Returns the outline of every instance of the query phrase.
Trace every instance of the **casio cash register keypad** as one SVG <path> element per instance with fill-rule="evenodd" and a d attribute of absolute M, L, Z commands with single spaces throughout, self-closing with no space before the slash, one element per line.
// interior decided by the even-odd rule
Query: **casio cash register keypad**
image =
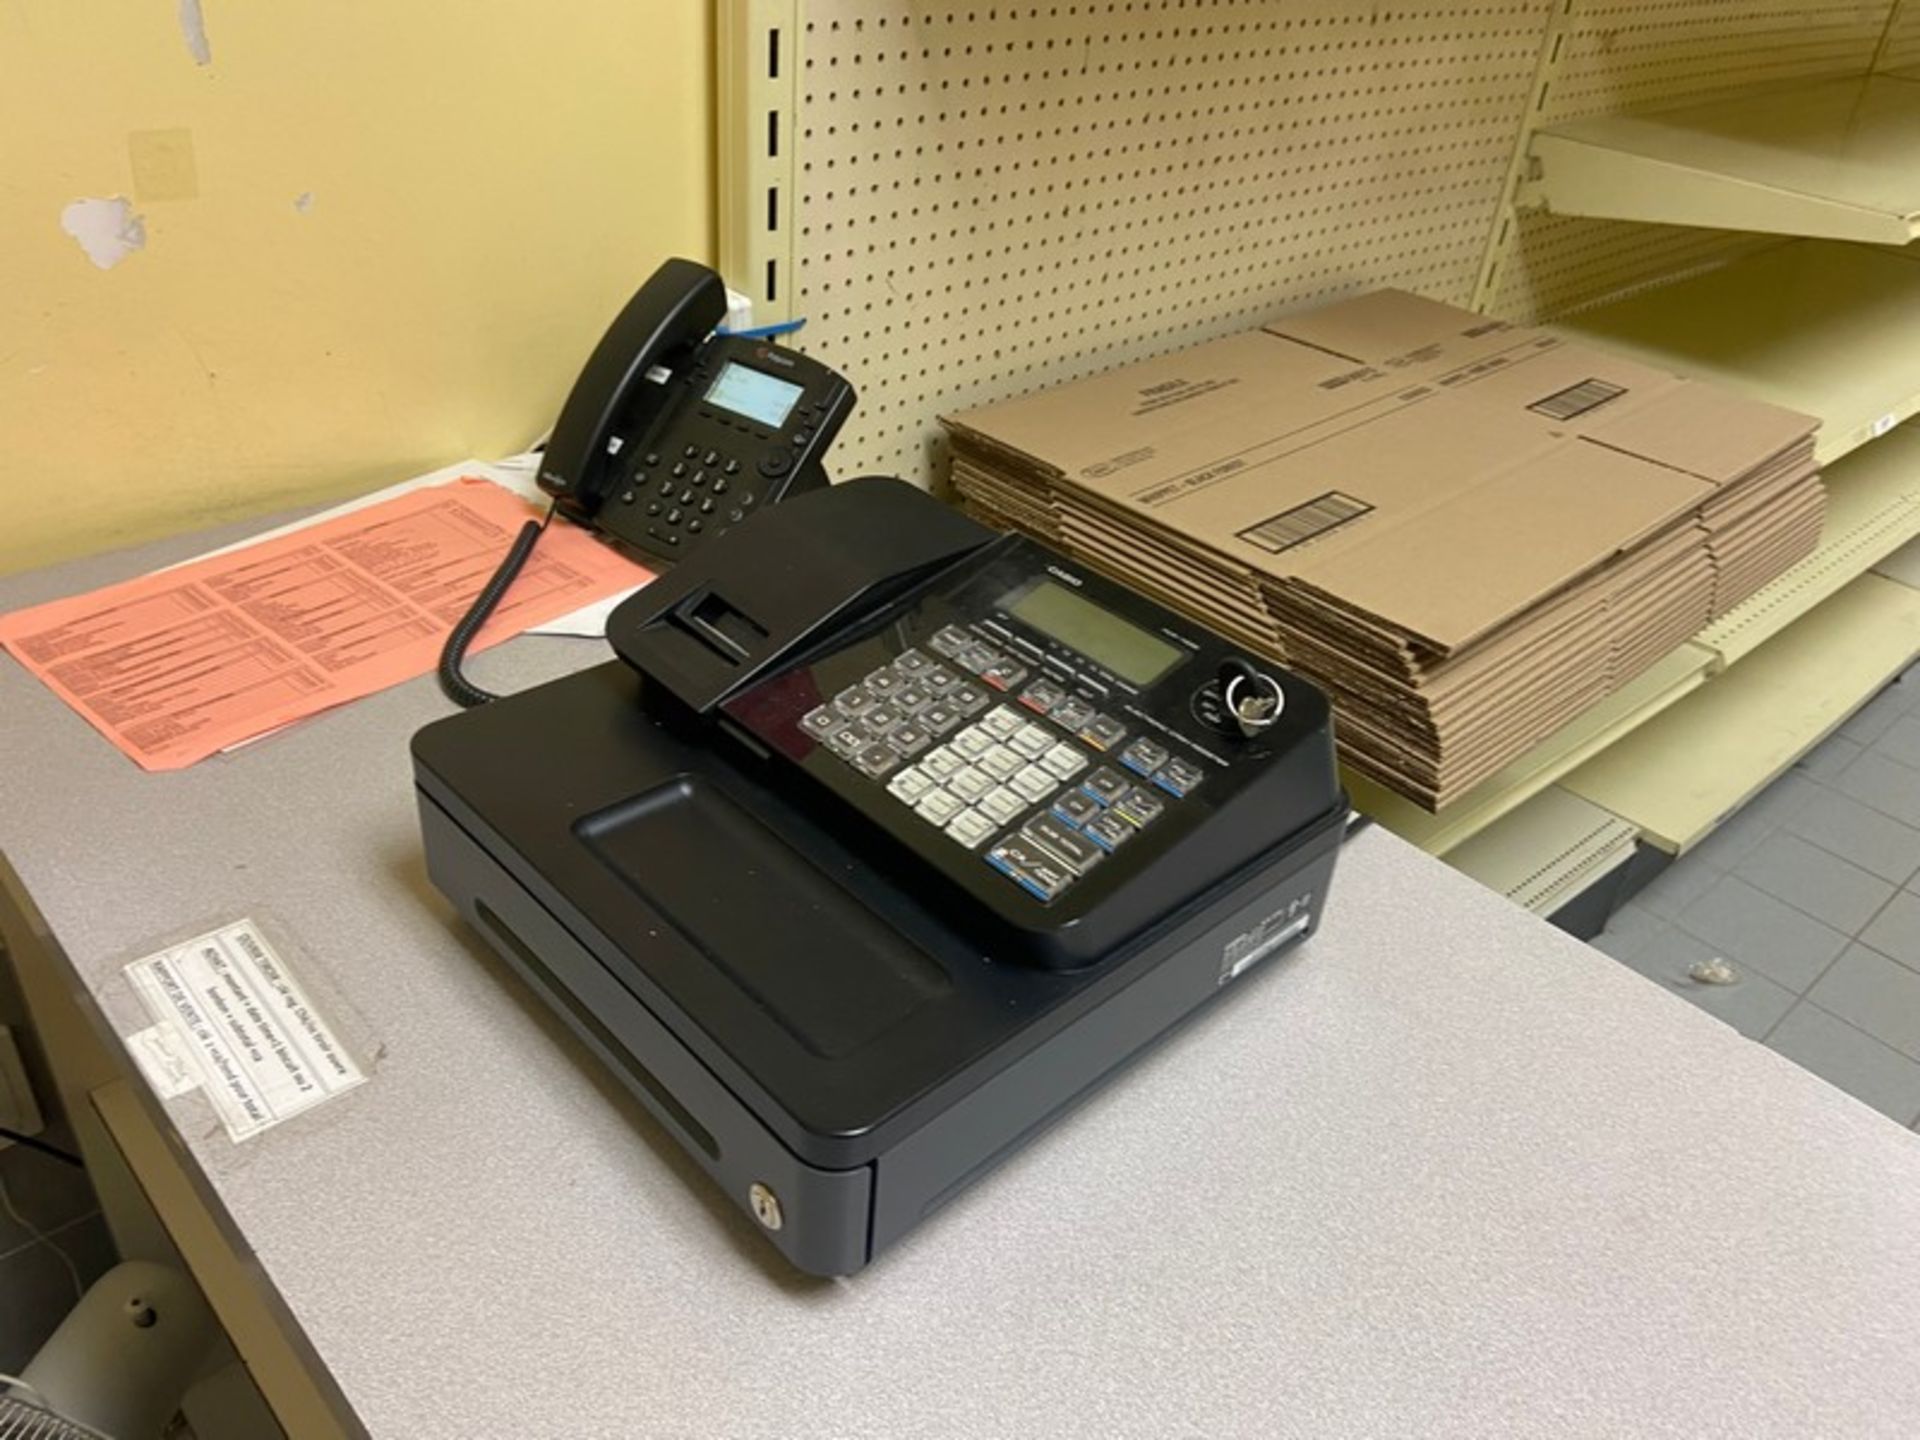
<path fill-rule="evenodd" d="M 985 862 L 1042 901 L 1051 900 L 1166 812 L 1168 804 L 1192 792 L 1205 777 L 1201 769 L 1145 735 L 1129 739 L 1128 727 L 1047 677 L 1029 678 L 1029 667 L 956 626 L 933 639 L 939 658 L 911 649 L 805 715 L 800 728 L 959 846 L 981 853 Z M 1014 694 L 1017 704 L 996 701 L 995 691 Z"/>

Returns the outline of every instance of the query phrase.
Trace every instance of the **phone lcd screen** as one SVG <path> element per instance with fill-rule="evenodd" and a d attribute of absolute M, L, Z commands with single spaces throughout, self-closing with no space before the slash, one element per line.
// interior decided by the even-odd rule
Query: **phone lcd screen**
<path fill-rule="evenodd" d="M 1145 687 L 1158 679 L 1185 655 L 1182 650 L 1054 582 L 1042 580 L 1003 598 L 1001 607 L 1042 633 L 1066 644 L 1135 686 Z"/>
<path fill-rule="evenodd" d="M 779 428 L 802 394 L 803 387 L 736 362 L 727 362 L 705 396 L 708 402 L 771 428 Z"/>

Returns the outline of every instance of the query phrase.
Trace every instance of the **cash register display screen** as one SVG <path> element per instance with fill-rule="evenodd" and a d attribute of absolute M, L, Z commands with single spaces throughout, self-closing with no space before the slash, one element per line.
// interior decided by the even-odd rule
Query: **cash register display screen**
<path fill-rule="evenodd" d="M 705 397 L 709 402 L 775 430 L 782 424 L 803 392 L 804 387 L 735 362 L 727 362 Z"/>
<path fill-rule="evenodd" d="M 1164 675 L 1185 653 L 1179 648 L 1091 602 L 1066 587 L 1050 581 L 1040 581 L 1006 596 L 1000 604 L 1006 611 L 1042 633 L 1070 647 L 1135 686 L 1145 687 Z"/>

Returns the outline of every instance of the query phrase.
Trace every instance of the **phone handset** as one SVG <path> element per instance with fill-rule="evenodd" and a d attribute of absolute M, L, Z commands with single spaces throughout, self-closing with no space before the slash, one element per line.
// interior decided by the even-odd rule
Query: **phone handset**
<path fill-rule="evenodd" d="M 827 485 L 822 457 L 856 402 L 853 389 L 823 362 L 759 338 L 714 333 L 727 314 L 727 291 L 719 276 L 708 267 L 677 257 L 664 263 L 625 306 L 596 345 L 562 409 L 542 460 L 537 483 L 554 498 L 547 521 L 556 513 L 644 553 L 651 563 L 678 561 L 771 505 Z M 547 522 L 530 520 L 444 645 L 438 671 L 443 688 L 458 703 L 472 707 L 494 698 L 461 675 L 464 652 L 524 566 Z"/>
<path fill-rule="evenodd" d="M 727 316 L 726 288 L 717 273 L 692 261 L 673 257 L 665 262 L 624 307 L 594 349 L 564 405 L 543 456 L 538 482 L 565 516 L 589 524 L 620 478 L 619 454 L 650 427 L 671 398 L 664 373 L 683 370 L 706 339 Z"/>
<path fill-rule="evenodd" d="M 543 454 L 538 484 L 554 498 L 546 519 L 525 523 L 498 567 L 444 641 L 437 672 L 443 691 L 460 705 L 473 708 L 498 697 L 466 680 L 462 668 L 465 652 L 512 585 L 556 512 L 589 527 L 619 479 L 619 452 L 654 423 L 671 398 L 660 374 L 687 365 L 727 314 L 727 292 L 717 273 L 693 262 L 674 257 L 663 263 L 627 304 L 596 345 L 568 397 Z"/>

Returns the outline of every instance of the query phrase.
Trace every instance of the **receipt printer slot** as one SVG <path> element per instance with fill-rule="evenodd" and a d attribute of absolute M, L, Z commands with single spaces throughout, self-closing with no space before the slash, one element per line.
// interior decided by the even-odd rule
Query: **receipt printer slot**
<path fill-rule="evenodd" d="M 726 665 L 737 666 L 750 659 L 769 637 L 769 631 L 717 594 L 709 592 L 698 597 L 695 601 L 672 612 L 672 620 Z"/>

